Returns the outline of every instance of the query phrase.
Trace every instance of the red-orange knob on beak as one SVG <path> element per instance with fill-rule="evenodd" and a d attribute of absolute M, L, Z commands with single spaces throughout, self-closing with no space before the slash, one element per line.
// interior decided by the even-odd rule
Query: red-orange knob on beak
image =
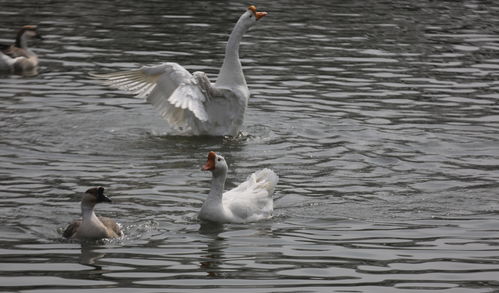
<path fill-rule="evenodd" d="M 203 166 L 201 170 L 204 171 L 210 171 L 215 169 L 215 165 L 216 153 L 212 151 L 210 153 L 209 151 L 207 162 Z"/>
<path fill-rule="evenodd" d="M 269 13 L 265 12 L 257 12 L 256 7 L 257 6 L 252 5 L 247 8 L 252 11 L 255 16 L 256 19 L 258 20 L 264 16 L 265 16 Z"/>

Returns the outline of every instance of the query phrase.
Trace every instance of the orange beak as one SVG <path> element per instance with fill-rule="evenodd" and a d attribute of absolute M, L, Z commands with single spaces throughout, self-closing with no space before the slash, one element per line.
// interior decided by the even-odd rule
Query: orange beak
<path fill-rule="evenodd" d="M 267 12 L 257 12 L 256 7 L 257 6 L 252 5 L 247 8 L 252 11 L 255 16 L 256 20 L 258 20 L 263 17 L 267 15 Z"/>
<path fill-rule="evenodd" d="M 201 170 L 204 171 L 211 171 L 215 169 L 215 165 L 216 153 L 212 151 L 210 152 L 209 152 L 207 161 L 205 165 L 204 164 Z"/>

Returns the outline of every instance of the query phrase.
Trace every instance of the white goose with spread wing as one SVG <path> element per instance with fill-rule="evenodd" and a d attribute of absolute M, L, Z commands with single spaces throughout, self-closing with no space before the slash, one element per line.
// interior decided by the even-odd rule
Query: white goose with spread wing
<path fill-rule="evenodd" d="M 202 221 L 218 223 L 244 223 L 257 221 L 267 219 L 272 217 L 273 209 L 273 200 L 272 196 L 275 188 L 278 182 L 278 177 L 271 169 L 262 169 L 252 174 L 242 183 L 234 189 L 224 192 L 225 183 L 227 175 L 228 167 L 224 158 L 214 152 L 209 152 L 207 161 L 202 170 L 212 172 L 212 179 L 211 188 L 207 198 L 203 204 L 197 217 Z"/>
<path fill-rule="evenodd" d="M 243 123 L 245 110 L 249 99 L 249 90 L 243 73 L 239 55 L 239 46 L 244 33 L 261 18 L 268 13 L 257 11 L 255 6 L 250 6 L 242 15 L 237 22 L 227 42 L 224 60 L 216 82 L 212 84 L 204 72 L 197 71 L 191 74 L 183 67 L 176 63 L 170 62 L 154 66 L 146 66 L 136 70 L 105 74 L 92 74 L 97 78 L 105 79 L 108 85 L 134 93 L 139 97 L 147 97 L 147 101 L 154 106 L 168 123 L 183 134 L 192 135 L 234 136 L 238 134 Z"/>

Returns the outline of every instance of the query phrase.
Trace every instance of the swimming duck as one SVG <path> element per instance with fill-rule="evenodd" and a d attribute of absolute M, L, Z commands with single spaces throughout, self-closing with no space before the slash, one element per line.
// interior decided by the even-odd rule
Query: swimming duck
<path fill-rule="evenodd" d="M 25 25 L 17 33 L 15 44 L 11 45 L 0 44 L 0 72 L 32 76 L 37 74 L 38 58 L 36 54 L 28 48 L 28 41 L 32 39 L 42 39 L 41 34 L 37 31 L 37 27 L 33 25 Z"/>
<path fill-rule="evenodd" d="M 250 95 L 239 57 L 239 46 L 245 32 L 267 13 L 257 11 L 255 6 L 249 6 L 237 22 L 227 42 L 224 60 L 215 84 L 211 83 L 207 75 L 203 72 L 197 71 L 192 74 L 179 64 L 171 62 L 153 66 L 146 66 L 136 70 L 105 74 L 92 74 L 93 77 L 104 79 L 108 85 L 134 93 L 139 97 L 147 97 L 147 101 L 153 105 L 167 122 L 182 134 L 189 135 L 237 136 L 244 119 L 244 115 Z"/>
<path fill-rule="evenodd" d="M 95 205 L 102 202 L 106 202 L 111 203 L 111 199 L 104 194 L 104 187 L 95 187 L 87 190 L 83 195 L 81 203 L 82 217 L 80 220 L 76 220 L 69 225 L 63 233 L 63 237 L 67 238 L 83 240 L 97 240 L 105 238 L 117 238 L 123 236 L 119 225 L 112 219 L 104 217 L 97 217 L 94 212 Z"/>
<path fill-rule="evenodd" d="M 224 158 L 214 152 L 209 152 L 207 162 L 202 168 L 203 171 L 212 171 L 212 177 L 211 188 L 207 198 L 203 204 L 197 217 L 202 221 L 221 223 L 241 223 L 252 222 L 265 219 L 272 217 L 273 209 L 273 202 L 272 195 L 279 178 L 271 169 L 263 169 L 252 174 L 242 183 L 234 189 L 224 192 L 224 186 L 227 175 L 228 167 Z"/>

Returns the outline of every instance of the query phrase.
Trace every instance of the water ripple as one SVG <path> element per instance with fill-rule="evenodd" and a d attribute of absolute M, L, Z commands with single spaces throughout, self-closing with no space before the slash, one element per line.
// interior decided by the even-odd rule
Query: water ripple
<path fill-rule="evenodd" d="M 92 292 L 343 292 L 487 292 L 498 287 L 497 232 L 499 201 L 496 195 L 499 185 L 498 112 L 499 67 L 496 4 L 489 1 L 475 1 L 457 5 L 446 2 L 311 1 L 296 3 L 278 1 L 256 5 L 270 14 L 244 36 L 240 54 L 251 94 L 242 135 L 233 139 L 172 136 L 169 128 L 150 105 L 120 91 L 113 90 L 89 78 L 88 73 L 125 70 L 166 61 L 178 62 L 191 70 L 202 70 L 215 79 L 222 61 L 227 35 L 241 9 L 240 3 L 167 1 L 115 2 L 79 1 L 66 2 L 42 1 L 36 4 L 13 0 L 1 13 L 1 42 L 13 40 L 16 26 L 37 22 L 45 39 L 33 46 L 42 61 L 38 77 L 0 76 L 0 221 L 0 290 L 31 293 L 79 291 Z M 275 197 L 274 219 L 249 225 L 201 226 L 195 217 L 209 189 L 210 176 L 199 169 L 211 149 L 225 155 L 230 167 L 227 187 L 233 187 L 258 168 L 273 168 L 280 178 Z M 97 185 L 104 185 L 115 203 L 98 207 L 97 214 L 116 218 L 124 228 L 124 238 L 92 243 L 62 240 L 61 230 L 79 215 L 80 192 Z"/>

